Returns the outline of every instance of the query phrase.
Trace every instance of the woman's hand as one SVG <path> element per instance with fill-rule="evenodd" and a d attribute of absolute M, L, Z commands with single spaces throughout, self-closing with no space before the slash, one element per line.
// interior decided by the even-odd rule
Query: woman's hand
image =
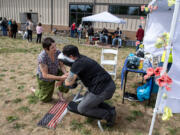
<path fill-rule="evenodd" d="M 59 77 L 60 82 L 61 81 L 65 81 L 68 76 L 67 72 L 66 74 L 63 75 Z"/>

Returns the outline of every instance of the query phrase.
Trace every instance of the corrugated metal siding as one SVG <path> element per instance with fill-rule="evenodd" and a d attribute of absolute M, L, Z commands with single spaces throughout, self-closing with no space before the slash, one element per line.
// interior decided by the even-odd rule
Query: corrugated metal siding
<path fill-rule="evenodd" d="M 39 21 L 43 23 L 44 24 L 51 24 L 51 0 L 0 0 L 0 16 L 14 19 L 18 22 L 20 21 L 19 18 L 19 13 L 22 12 L 28 12 L 32 9 L 32 12 L 37 12 L 39 17 Z M 53 9 L 54 7 L 53 14 L 53 24 L 56 25 L 68 26 L 69 24 L 69 3 L 92 3 L 95 1 L 93 0 L 53 0 Z M 152 0 L 95 0 L 97 1 L 95 2 L 100 4 L 95 6 L 95 13 L 99 13 L 104 11 L 108 11 L 108 6 L 111 2 L 112 4 L 116 3 L 121 4 L 121 3 L 136 4 L 146 4 L 150 2 Z M 119 26 L 122 30 L 136 31 L 138 27 L 139 23 L 140 25 L 141 23 L 140 19 L 132 19 L 122 18 L 126 20 L 127 20 L 127 24 L 123 25 L 104 23 L 95 23 L 94 26 L 96 28 L 101 28 L 105 27 L 109 29 L 115 29 Z M 105 5 L 102 4 L 105 3 Z"/>
<path fill-rule="evenodd" d="M 87 3 L 91 3 L 95 0 L 67 0 L 72 3 L 81 2 Z"/>
<path fill-rule="evenodd" d="M 51 15 L 50 12 L 51 5 L 50 4 L 50 0 L 0 0 L 1 5 L 2 7 L 0 9 L 0 16 L 9 18 L 14 19 L 18 22 L 20 22 L 19 17 L 19 13 L 24 12 L 29 12 L 31 9 L 33 13 L 34 12 L 38 13 L 39 17 L 39 21 L 43 23 L 44 24 L 50 24 Z"/>
<path fill-rule="evenodd" d="M 147 4 L 152 0 L 96 0 L 96 3 L 118 3 L 131 4 L 131 3 L 134 4 Z"/>
<path fill-rule="evenodd" d="M 54 0 L 54 7 L 53 14 L 54 12 L 53 17 L 53 24 L 55 25 L 59 25 L 68 26 L 69 22 L 69 5 L 67 0 Z"/>

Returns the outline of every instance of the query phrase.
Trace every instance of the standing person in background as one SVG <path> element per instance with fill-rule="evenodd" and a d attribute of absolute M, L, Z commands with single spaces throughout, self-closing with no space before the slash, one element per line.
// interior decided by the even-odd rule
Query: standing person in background
<path fill-rule="evenodd" d="M 0 17 L 0 31 L 2 31 L 2 24 L 1 26 L 2 22 L 2 17 Z M 0 34 L 1 36 L 1 32 Z"/>
<path fill-rule="evenodd" d="M 143 30 L 141 25 L 139 25 L 139 28 L 136 33 L 136 37 L 138 41 L 142 42 L 143 40 L 144 34 L 144 30 Z M 136 50 L 140 49 L 139 48 L 139 46 L 140 44 L 136 46 Z"/>
<path fill-rule="evenodd" d="M 139 25 L 139 28 L 136 33 L 136 37 L 138 41 L 142 42 L 143 40 L 144 34 L 144 30 L 143 30 L 141 25 Z"/>
<path fill-rule="evenodd" d="M 43 30 L 42 25 L 40 22 L 36 28 L 37 36 L 37 37 L 36 43 L 41 43 L 42 34 Z"/>
<path fill-rule="evenodd" d="M 12 19 L 9 19 L 8 24 L 8 36 L 11 37 L 12 37 L 11 24 L 12 26 Z"/>
<path fill-rule="evenodd" d="M 83 28 L 82 24 L 80 24 L 77 30 L 78 34 L 78 38 L 80 41 L 81 37 Z"/>
<path fill-rule="evenodd" d="M 28 21 L 26 23 L 26 27 L 28 34 L 27 38 L 29 42 L 30 40 L 32 43 L 32 37 L 33 27 L 33 23 L 29 18 Z"/>
<path fill-rule="evenodd" d="M 15 20 L 13 22 L 12 20 L 11 29 L 11 36 L 12 38 L 16 38 L 16 34 L 18 31 L 18 26 Z"/>
<path fill-rule="evenodd" d="M 90 26 L 87 31 L 88 33 L 88 35 L 89 39 L 91 45 L 92 43 L 92 39 L 94 35 L 94 30 L 92 26 L 90 24 Z"/>
<path fill-rule="evenodd" d="M 3 36 L 7 36 L 8 22 L 6 18 L 5 17 L 2 21 L 1 25 L 2 27 Z"/>
<path fill-rule="evenodd" d="M 85 34 L 86 42 L 88 43 L 89 42 L 88 35 L 88 30 L 87 32 L 88 28 L 86 26 L 85 28 Z"/>
<path fill-rule="evenodd" d="M 74 37 L 76 25 L 74 21 L 73 24 L 71 26 L 71 37 Z"/>

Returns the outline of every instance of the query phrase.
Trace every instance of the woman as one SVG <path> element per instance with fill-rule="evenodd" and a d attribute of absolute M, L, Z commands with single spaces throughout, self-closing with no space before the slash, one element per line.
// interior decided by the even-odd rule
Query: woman
<path fill-rule="evenodd" d="M 32 43 L 32 34 L 34 26 L 33 27 L 33 23 L 29 18 L 28 21 L 26 23 L 26 27 L 28 35 L 27 36 L 28 41 L 31 41 Z"/>
<path fill-rule="evenodd" d="M 65 67 L 63 64 L 64 63 L 59 62 L 58 57 L 58 56 L 61 52 L 60 51 L 56 49 L 56 45 L 54 40 L 52 38 L 48 37 L 46 38 L 45 38 L 42 44 L 44 50 L 39 54 L 38 59 L 37 79 L 39 89 L 37 90 L 32 89 L 32 90 L 39 99 L 44 102 L 48 102 L 52 100 L 52 98 L 54 90 L 55 85 L 55 81 L 57 81 L 57 86 L 63 85 L 62 84 L 62 83 L 67 77 L 67 75 Z M 64 101 L 63 97 L 60 91 L 67 92 L 69 90 L 61 86 L 59 90 L 60 90 L 59 93 L 60 100 Z M 64 73 L 64 75 L 61 74 Z"/>
<path fill-rule="evenodd" d="M 15 20 L 13 22 L 12 20 L 11 29 L 11 36 L 12 38 L 16 38 L 16 34 L 18 30 L 18 26 Z"/>
<path fill-rule="evenodd" d="M 41 43 L 42 34 L 43 30 L 42 25 L 40 22 L 36 28 L 37 38 L 36 43 Z"/>
<path fill-rule="evenodd" d="M 81 37 L 81 36 L 83 28 L 82 24 L 80 24 L 77 30 L 78 34 L 78 38 L 80 41 Z"/>

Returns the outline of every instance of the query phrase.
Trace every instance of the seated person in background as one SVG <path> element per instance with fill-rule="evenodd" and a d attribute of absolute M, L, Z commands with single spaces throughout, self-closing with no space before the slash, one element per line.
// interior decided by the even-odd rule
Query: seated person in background
<path fill-rule="evenodd" d="M 64 101 L 62 93 L 60 91 L 67 92 L 68 92 L 68 89 L 63 87 L 62 85 L 61 87 L 62 82 L 67 78 L 67 75 L 65 67 L 63 63 L 59 62 L 58 57 L 58 55 L 62 52 L 59 52 L 61 51 L 56 49 L 56 45 L 55 41 L 52 38 L 49 37 L 45 38 L 42 44 L 42 46 L 44 50 L 39 54 L 38 59 L 37 78 L 38 85 L 39 89 L 37 90 L 36 90 L 32 88 L 32 90 L 34 93 L 39 99 L 40 100 L 44 102 L 48 102 L 52 100 L 52 98 L 54 90 L 55 85 L 55 81 L 57 81 L 56 86 L 60 86 L 59 89 L 59 93 L 58 94 L 60 98 L 60 100 Z M 60 75 L 58 74 L 61 73 Z M 64 76 L 63 74 L 64 72 Z"/>
<path fill-rule="evenodd" d="M 76 78 L 78 77 L 88 89 L 88 91 L 85 95 L 81 102 L 79 103 L 77 108 L 79 112 L 80 113 L 88 116 L 101 118 L 107 121 L 107 125 L 112 126 L 114 123 L 116 117 L 116 113 L 115 108 L 110 106 L 103 101 L 110 99 L 111 99 L 115 91 L 116 87 L 114 82 L 109 74 L 95 61 L 85 56 L 80 54 L 78 49 L 76 46 L 72 45 L 66 45 L 63 49 L 63 55 L 64 55 L 69 58 L 72 63 L 73 60 L 72 68 L 71 66 L 70 72 L 66 80 L 65 81 L 65 85 L 68 86 L 72 86 L 75 82 Z"/>
<path fill-rule="evenodd" d="M 114 33 L 115 37 L 112 41 L 112 46 L 114 47 L 117 40 L 118 40 L 118 47 L 120 48 L 122 45 L 122 39 L 121 38 L 122 32 L 119 28 L 119 26 L 116 31 Z"/>
<path fill-rule="evenodd" d="M 103 41 L 104 38 L 107 45 L 108 43 L 108 30 L 105 28 L 103 28 L 102 32 L 101 30 L 100 38 L 100 42 L 104 42 Z"/>

